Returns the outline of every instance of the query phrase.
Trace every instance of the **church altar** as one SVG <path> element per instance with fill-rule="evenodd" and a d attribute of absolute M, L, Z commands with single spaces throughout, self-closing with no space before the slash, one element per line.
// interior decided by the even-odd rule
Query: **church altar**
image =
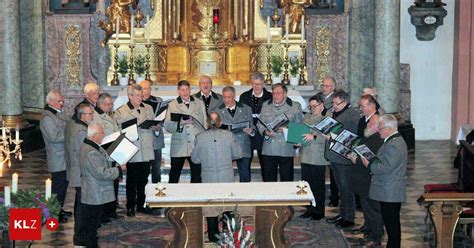
<path fill-rule="evenodd" d="M 252 182 L 250 183 L 230 183 L 172 184 L 163 184 L 165 196 L 156 196 L 158 192 L 158 184 L 148 184 L 145 189 L 146 195 L 146 205 L 151 208 L 166 207 L 172 208 L 166 214 L 169 221 L 175 229 L 174 239 L 168 243 L 168 247 L 203 247 L 203 217 L 208 216 L 215 216 L 226 211 L 232 211 L 237 207 L 237 212 L 241 215 L 254 217 L 255 230 L 255 242 L 258 247 L 290 247 L 284 236 L 284 227 L 292 217 L 294 212 L 291 206 L 302 206 L 314 204 L 314 197 L 307 182 Z M 302 195 L 296 194 L 302 184 L 307 194 Z"/>

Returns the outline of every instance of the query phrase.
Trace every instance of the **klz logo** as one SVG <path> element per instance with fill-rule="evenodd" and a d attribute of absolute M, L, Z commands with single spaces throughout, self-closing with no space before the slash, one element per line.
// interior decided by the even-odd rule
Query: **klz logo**
<path fill-rule="evenodd" d="M 41 209 L 37 208 L 29 209 L 22 209 L 10 208 L 10 240 L 41 240 L 41 228 L 42 230 L 41 221 Z"/>

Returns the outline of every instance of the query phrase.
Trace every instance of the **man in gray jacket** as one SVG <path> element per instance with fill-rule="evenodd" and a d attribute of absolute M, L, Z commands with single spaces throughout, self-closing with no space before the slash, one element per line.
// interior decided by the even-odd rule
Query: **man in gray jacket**
<path fill-rule="evenodd" d="M 46 150 L 48 170 L 51 174 L 52 180 L 52 193 L 56 195 L 61 206 L 63 208 L 68 185 L 65 156 L 65 149 L 64 145 L 65 141 L 65 129 L 67 121 L 67 116 L 61 111 L 64 104 L 64 98 L 58 90 L 51 90 L 46 97 L 47 104 L 44 109 L 42 118 L 40 122 L 40 128 L 44 141 Z M 67 216 L 72 215 L 72 212 L 61 210 L 58 221 L 63 222 L 67 221 Z"/>
<path fill-rule="evenodd" d="M 158 129 L 155 126 L 150 129 L 138 128 L 138 140 L 132 142 L 138 147 L 138 151 L 131 159 L 127 166 L 126 188 L 127 198 L 127 216 L 135 216 L 135 206 L 137 212 L 145 213 L 148 210 L 144 208 L 145 200 L 145 187 L 148 182 L 148 176 L 150 173 L 150 161 L 154 159 L 153 143 L 154 131 Z M 129 85 L 127 90 L 129 101 L 115 112 L 115 118 L 120 125 L 135 118 L 138 126 L 147 120 L 154 120 L 154 115 L 153 110 L 150 105 L 142 103 L 143 98 L 142 87 L 137 84 Z"/>
<path fill-rule="evenodd" d="M 200 91 L 194 94 L 193 96 L 198 99 L 202 100 L 205 106 L 206 112 L 207 113 L 209 113 L 215 110 L 221 105 L 223 101 L 222 99 L 222 95 L 219 94 L 212 91 L 212 79 L 210 76 L 206 75 L 202 75 L 199 79 L 199 85 Z"/>
<path fill-rule="evenodd" d="M 79 160 L 80 156 L 79 152 L 84 140 L 87 136 L 87 127 L 91 122 L 93 118 L 93 110 L 90 104 L 81 103 L 76 107 L 75 112 L 76 114 L 68 121 L 66 131 L 66 142 L 65 144 L 66 150 L 67 174 L 70 187 L 74 187 L 76 191 L 74 205 L 74 236 L 73 240 L 75 245 L 79 244 L 77 235 L 79 230 L 81 217 L 80 207 L 81 197 L 81 190 L 80 167 Z"/>
<path fill-rule="evenodd" d="M 242 151 L 242 159 L 237 160 L 240 182 L 250 182 L 251 178 L 250 168 L 251 148 L 251 142 L 250 137 L 255 136 L 255 128 L 253 124 L 252 111 L 250 107 L 241 103 L 237 103 L 235 100 L 235 89 L 231 86 L 225 86 L 222 91 L 224 103 L 218 108 L 218 112 L 221 117 L 223 124 L 227 125 L 230 128 Z M 239 125 L 244 125 L 244 128 L 234 128 Z"/>
<path fill-rule="evenodd" d="M 87 137 L 84 141 L 81 147 L 80 152 L 81 184 L 81 225 L 79 229 L 79 242 L 77 245 L 89 247 L 98 247 L 97 240 L 97 228 L 101 218 L 103 204 L 115 201 L 113 181 L 122 175 L 122 171 L 126 167 L 122 165 L 114 168 L 105 150 L 100 145 L 104 136 L 104 132 L 102 128 L 99 124 L 91 124 L 88 128 L 87 133 Z"/>
<path fill-rule="evenodd" d="M 165 121 L 165 128 L 168 132 L 172 133 L 171 140 L 170 154 L 171 160 L 171 169 L 169 173 L 169 183 L 178 183 L 184 163 L 187 159 L 190 165 L 191 175 L 191 183 L 201 183 L 201 169 L 200 164 L 196 164 L 191 161 L 191 154 L 194 147 L 196 135 L 204 131 L 205 129 L 203 125 L 206 125 L 207 115 L 204 105 L 202 101 L 190 95 L 190 86 L 189 82 L 185 80 L 178 81 L 178 93 L 179 97 L 169 103 L 167 114 Z M 172 119 L 171 116 L 177 116 L 178 119 Z"/>
<path fill-rule="evenodd" d="M 380 117 L 379 132 L 382 139 L 384 139 L 384 143 L 378 151 L 375 159 L 369 163 L 366 159 L 362 159 L 363 164 L 368 167 L 372 175 L 369 192 L 369 197 L 374 200 L 379 201 L 383 220 L 388 236 L 387 248 L 391 248 L 400 247 L 401 243 L 400 211 L 401 203 L 406 201 L 406 189 L 407 153 L 407 146 L 404 140 L 398 132 L 398 124 L 396 119 L 393 115 L 387 114 Z"/>
<path fill-rule="evenodd" d="M 257 125 L 258 130 L 265 138 L 263 145 L 262 152 L 264 159 L 263 167 L 265 171 L 263 181 L 267 182 L 278 181 L 278 170 L 280 173 L 280 181 L 294 181 L 294 158 L 296 153 L 293 144 L 286 143 L 282 127 L 278 128 L 278 130 L 269 130 L 264 126 L 279 117 L 285 114 L 289 121 L 299 123 L 301 123 L 303 119 L 302 109 L 300 104 L 287 98 L 287 87 L 282 84 L 274 84 L 272 87 L 272 99 L 264 103 L 260 115 L 260 121 Z"/>
<path fill-rule="evenodd" d="M 344 157 L 328 149 L 331 141 L 328 141 L 326 146 L 325 155 L 326 159 L 330 161 L 330 166 L 334 174 L 334 177 L 339 190 L 341 201 L 339 215 L 328 219 L 328 223 L 335 223 L 337 227 L 346 228 L 353 226 L 355 217 L 355 196 L 351 189 L 350 174 L 351 176 L 351 161 Z M 357 130 L 359 118 L 359 112 L 356 108 L 352 108 L 350 104 L 350 98 L 349 94 L 342 90 L 337 90 L 333 96 L 333 106 L 334 110 L 333 114 L 333 118 L 340 122 L 343 126 L 343 128 L 353 133 L 357 133 Z"/>

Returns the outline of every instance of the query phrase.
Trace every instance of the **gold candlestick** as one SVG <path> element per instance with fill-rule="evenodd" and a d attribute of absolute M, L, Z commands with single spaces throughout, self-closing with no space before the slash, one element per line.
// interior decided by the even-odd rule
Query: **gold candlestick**
<path fill-rule="evenodd" d="M 289 59 L 288 52 L 289 44 L 287 43 L 285 43 L 285 50 L 284 67 L 284 73 L 283 77 L 282 82 L 284 85 L 289 85 L 289 83 L 290 83 L 288 70 L 289 66 Z"/>
<path fill-rule="evenodd" d="M 121 44 L 117 43 L 113 45 L 115 49 L 114 62 L 114 68 L 113 79 L 111 81 L 111 85 L 117 85 L 119 84 L 118 73 L 118 59 L 119 61 L 118 53 L 118 49 L 120 45 Z"/>
<path fill-rule="evenodd" d="M 134 78 L 134 60 L 133 51 L 135 47 L 135 46 L 133 43 L 129 45 L 130 51 L 130 55 L 129 72 L 129 85 L 137 83 L 136 82 Z"/>
<path fill-rule="evenodd" d="M 301 48 L 300 66 L 300 74 L 299 85 L 303 85 L 307 84 L 307 80 L 306 82 L 304 74 L 305 60 L 305 51 L 306 45 L 303 41 L 300 46 Z"/>
<path fill-rule="evenodd" d="M 278 13 L 278 8 L 275 4 L 274 12 L 272 16 L 271 17 L 272 20 L 274 25 L 274 28 L 278 28 L 278 24 L 281 18 L 279 14 Z"/>
<path fill-rule="evenodd" d="M 267 43 L 269 44 L 266 44 L 267 52 L 267 73 L 265 83 L 267 85 L 272 85 L 273 83 L 272 78 L 271 61 L 271 51 L 270 51 L 272 46 L 271 43 Z"/>
<path fill-rule="evenodd" d="M 150 71 L 150 49 L 152 45 L 153 44 L 147 43 L 145 46 L 147 51 L 146 58 L 146 64 L 145 66 L 146 70 L 145 79 L 151 83 L 152 84 L 153 82 L 151 78 Z"/>
<path fill-rule="evenodd" d="M 19 139 L 19 128 L 17 132 L 13 132 L 11 128 L 6 127 L 4 120 L 2 123 L 3 126 L 0 129 L 1 136 L 0 137 L 1 142 L 0 143 L 0 177 L 2 177 L 3 169 L 3 165 L 6 164 L 10 168 L 12 163 L 10 156 L 14 154 L 15 159 L 22 160 L 22 154 L 21 145 L 24 141 Z M 16 138 L 13 138 L 13 133 L 15 133 Z M 14 149 L 9 148 L 14 144 Z"/>

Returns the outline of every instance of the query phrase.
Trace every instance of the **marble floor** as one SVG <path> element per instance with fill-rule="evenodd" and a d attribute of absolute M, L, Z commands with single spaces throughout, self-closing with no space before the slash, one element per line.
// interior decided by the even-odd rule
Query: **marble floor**
<path fill-rule="evenodd" d="M 449 141 L 416 141 L 416 151 L 409 154 L 407 194 L 407 202 L 402 205 L 401 215 L 402 231 L 402 247 L 429 247 L 434 245 L 433 240 L 434 236 L 432 228 L 425 221 L 426 210 L 415 201 L 423 193 L 423 185 L 429 183 L 446 183 L 455 182 L 457 177 L 457 170 L 452 167 L 452 162 L 456 154 L 456 146 Z M 19 184 L 19 189 L 27 189 L 34 188 L 43 189 L 45 180 L 50 176 L 46 170 L 44 149 L 30 154 L 25 154 L 23 161 L 13 163 L 12 168 L 4 168 L 3 175 L 0 179 L 0 186 L 11 184 L 11 174 L 16 172 L 20 175 Z M 58 232 L 52 233 L 45 229 L 43 233 L 43 240 L 34 243 L 32 247 L 72 247 L 73 221 L 72 219 L 66 224 L 61 226 Z M 351 247 L 362 247 L 363 239 L 361 235 L 350 235 L 340 232 Z M 457 232 L 455 247 L 473 247 L 473 241 L 463 236 L 461 232 Z M 253 181 L 260 181 L 257 161 L 252 161 Z M 73 203 L 73 190 L 68 190 L 66 210 L 71 210 Z M 337 213 L 337 208 L 326 208 L 326 216 L 331 216 Z M 120 196 L 121 208 L 125 202 L 124 190 L 121 190 Z M 363 223 L 362 214 L 357 212 L 356 224 Z M 299 165 L 295 167 L 295 180 L 300 178 Z M 168 171 L 169 160 L 164 159 L 164 172 Z M 189 180 L 189 173 L 185 174 L 183 180 Z M 18 248 L 26 244 L 17 243 Z M 120 213 L 124 214 L 124 210 L 120 208 Z M 298 211 L 293 218 L 298 218 Z M 301 212 L 302 209 L 295 209 Z M 166 176 L 162 179 L 167 180 Z M 165 151 L 164 157 L 167 157 Z"/>

